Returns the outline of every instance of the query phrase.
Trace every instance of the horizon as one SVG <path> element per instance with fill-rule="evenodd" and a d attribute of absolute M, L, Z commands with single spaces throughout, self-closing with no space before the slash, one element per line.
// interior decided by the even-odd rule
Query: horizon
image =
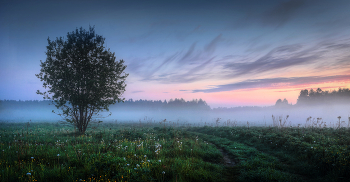
<path fill-rule="evenodd" d="M 182 98 L 188 101 L 201 98 L 212 108 L 224 107 L 265 106 L 275 105 L 277 100 L 286 98 L 291 103 L 296 104 L 300 91 L 306 89 L 334 90 L 350 87 L 350 51 L 350 39 L 349 24 L 350 20 L 349 1 L 307 1 L 303 0 L 289 1 L 268 0 L 270 1 L 224 1 L 214 2 L 192 1 L 159 1 L 145 2 L 103 1 L 99 2 L 89 1 L 73 1 L 60 1 L 60 3 L 41 1 L 32 2 L 22 1 L 3 2 L 0 8 L 0 77 L 0 100 L 42 100 L 42 96 L 36 94 L 36 90 L 42 90 L 42 82 L 34 75 L 40 72 L 40 60 L 46 61 L 47 38 L 54 40 L 58 37 L 66 37 L 67 33 L 81 27 L 87 30 L 90 25 L 95 27 L 95 32 L 105 38 L 105 47 L 115 53 L 116 61 L 123 59 L 127 67 L 125 72 L 130 74 L 126 81 L 127 86 L 123 96 L 125 100 L 165 100 Z M 64 13 L 58 11 L 64 9 Z"/>
<path fill-rule="evenodd" d="M 341 105 L 345 104 L 343 102 L 339 103 L 340 99 L 340 98 L 336 99 L 336 97 L 341 97 L 342 100 L 346 98 L 342 98 L 343 96 L 347 97 L 349 95 L 344 95 L 344 93 L 348 93 L 349 92 L 349 88 L 338 88 L 338 91 L 334 89 L 335 90 L 322 90 L 321 88 L 320 92 L 318 89 L 310 89 L 310 91 L 306 89 L 301 91 L 296 103 L 289 102 L 286 98 L 282 99 L 278 99 L 275 104 L 271 105 L 257 106 L 256 105 L 244 106 L 225 107 L 225 106 L 212 107 L 204 100 L 200 98 L 193 99 L 189 100 L 186 100 L 182 98 L 174 98 L 161 100 L 159 99 L 154 100 L 140 99 L 134 99 L 130 98 L 120 102 L 116 102 L 115 104 L 110 104 L 113 105 L 126 102 L 143 102 L 143 101 L 155 103 L 159 102 L 163 103 L 167 103 L 179 101 L 187 103 L 195 102 L 199 102 L 203 101 L 210 109 L 230 108 L 247 107 L 262 107 L 260 108 L 277 106 L 278 109 L 281 105 L 287 106 L 285 104 L 292 106 L 298 105 L 304 107 L 308 97 L 312 97 L 313 99 L 311 100 L 319 98 L 319 96 L 327 97 L 328 93 L 329 95 L 330 93 L 333 99 L 330 99 L 328 95 L 328 100 L 321 100 L 323 101 L 317 104 L 337 105 Z M 56 101 L 54 100 L 49 99 L 37 100 L 8 100 L 4 99 L 4 100 L 0 99 L 0 101 L 4 101 L 27 102 L 31 102 L 35 101 L 37 102 L 48 101 Z M 299 99 L 301 99 L 301 103 L 299 103 Z M 312 104 L 308 106 L 310 106 L 315 107 Z M 307 94 L 307 95 L 305 95 L 305 90 Z M 311 94 L 312 91 L 315 94 Z M 311 101 L 311 103 L 313 102 L 315 101 Z M 305 96 L 307 97 L 306 99 Z M 70 101 L 65 101 L 68 102 Z"/>

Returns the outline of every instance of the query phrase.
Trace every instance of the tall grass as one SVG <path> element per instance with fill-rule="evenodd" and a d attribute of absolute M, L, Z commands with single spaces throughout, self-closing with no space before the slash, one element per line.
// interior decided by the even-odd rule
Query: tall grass
<path fill-rule="evenodd" d="M 132 125 L 119 125 L 105 124 L 94 130 L 89 130 L 83 135 L 75 133 L 73 129 L 56 124 L 43 123 L 19 124 L 8 124 L 2 123 L 0 130 L 0 177 L 1 181 L 212 181 L 223 178 L 219 173 L 224 169 L 218 160 L 222 157 L 215 147 L 209 146 L 202 141 L 190 136 L 184 137 L 182 131 L 171 128 L 165 128 L 164 123 L 162 128 L 156 127 L 136 127 Z"/>

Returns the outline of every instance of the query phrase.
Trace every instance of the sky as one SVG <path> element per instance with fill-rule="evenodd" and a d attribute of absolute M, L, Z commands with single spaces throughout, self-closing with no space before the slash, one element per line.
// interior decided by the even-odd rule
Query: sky
<path fill-rule="evenodd" d="M 277 100 L 286 98 L 291 103 L 295 104 L 301 89 L 314 89 L 331 90 L 339 88 L 350 87 L 350 1 L 346 0 L 340 1 L 282 0 L 208 1 L 156 1 L 152 0 L 148 1 L 92 1 L 86 0 L 37 1 L 0 1 L 0 100 L 42 100 L 42 96 L 36 94 L 36 90 L 43 90 L 41 81 L 34 75 L 40 73 L 40 60 L 46 61 L 47 38 L 54 40 L 58 37 L 65 37 L 67 33 L 81 27 L 87 30 L 90 25 L 95 27 L 95 32 L 105 38 L 105 46 L 115 53 L 117 60 L 123 59 L 127 67 L 125 72 L 129 73 L 126 90 L 122 97 L 126 99 L 168 100 L 181 97 L 187 100 L 202 98 L 212 107 L 259 106 L 274 105 Z"/>

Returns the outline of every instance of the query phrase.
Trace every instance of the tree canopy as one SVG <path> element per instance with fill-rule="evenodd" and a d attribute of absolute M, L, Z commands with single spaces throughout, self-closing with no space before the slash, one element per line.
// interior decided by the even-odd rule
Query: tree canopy
<path fill-rule="evenodd" d="M 105 48 L 104 45 L 105 38 L 95 33 L 94 27 L 89 27 L 89 30 L 87 30 L 80 28 L 68 33 L 66 38 L 60 37 L 53 41 L 48 38 L 48 44 L 46 54 L 47 57 L 45 62 L 40 61 L 41 65 L 40 73 L 35 75 L 43 82 L 43 87 L 48 90 L 44 92 L 38 90 L 37 94 L 43 95 L 43 99 L 51 99 L 57 108 L 63 109 L 60 115 L 64 117 L 66 121 L 76 126 L 80 132 L 84 133 L 89 123 L 94 115 L 103 110 L 109 110 L 109 105 L 125 100 L 121 97 L 125 90 L 126 85 L 125 80 L 128 75 L 124 71 L 126 67 L 123 60 L 116 61 L 115 54 Z"/>
<path fill-rule="evenodd" d="M 337 92 L 337 90 L 329 91 L 321 91 L 323 90 L 319 88 L 315 90 L 312 89 L 308 90 L 307 89 L 303 90 L 301 90 L 298 98 L 297 103 L 299 105 L 306 105 L 325 104 L 332 104 L 330 103 L 339 104 L 348 104 L 350 101 L 350 92 L 349 88 L 339 88 Z"/>
<path fill-rule="evenodd" d="M 283 101 L 280 99 L 277 100 L 275 106 L 278 107 L 285 107 L 290 106 L 287 99 L 285 97 Z"/>

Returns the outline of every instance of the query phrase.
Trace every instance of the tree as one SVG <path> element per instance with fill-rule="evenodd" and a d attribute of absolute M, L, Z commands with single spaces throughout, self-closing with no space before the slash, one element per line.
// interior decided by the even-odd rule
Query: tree
<path fill-rule="evenodd" d="M 282 104 L 282 100 L 280 99 L 278 99 L 275 104 L 275 106 L 280 106 Z"/>
<path fill-rule="evenodd" d="M 285 97 L 283 101 L 282 100 L 283 105 L 288 105 L 288 101 Z"/>
<path fill-rule="evenodd" d="M 305 90 L 301 90 L 297 100 L 297 104 L 306 104 L 308 102 L 309 94 L 308 90 L 306 88 Z"/>
<path fill-rule="evenodd" d="M 106 49 L 103 45 L 105 40 L 102 36 L 95 34 L 94 27 L 89 27 L 88 31 L 82 28 L 67 33 L 67 39 L 61 37 L 52 42 L 48 37 L 48 44 L 46 53 L 47 57 L 45 62 L 41 62 L 41 68 L 40 73 L 35 75 L 43 82 L 43 87 L 48 90 L 44 92 L 37 90 L 37 94 L 43 95 L 43 99 L 51 99 L 53 104 L 59 109 L 62 109 L 62 113 L 59 114 L 68 122 L 78 128 L 79 132 L 84 133 L 93 116 L 104 110 L 109 111 L 109 105 L 126 100 L 121 97 L 125 90 L 126 85 L 125 80 L 128 75 L 124 71 L 126 67 L 123 60 L 115 61 L 115 54 Z"/>
<path fill-rule="evenodd" d="M 288 102 L 288 101 L 285 97 L 283 101 L 280 99 L 277 100 L 275 104 L 276 107 L 285 107 L 289 105 Z"/>

